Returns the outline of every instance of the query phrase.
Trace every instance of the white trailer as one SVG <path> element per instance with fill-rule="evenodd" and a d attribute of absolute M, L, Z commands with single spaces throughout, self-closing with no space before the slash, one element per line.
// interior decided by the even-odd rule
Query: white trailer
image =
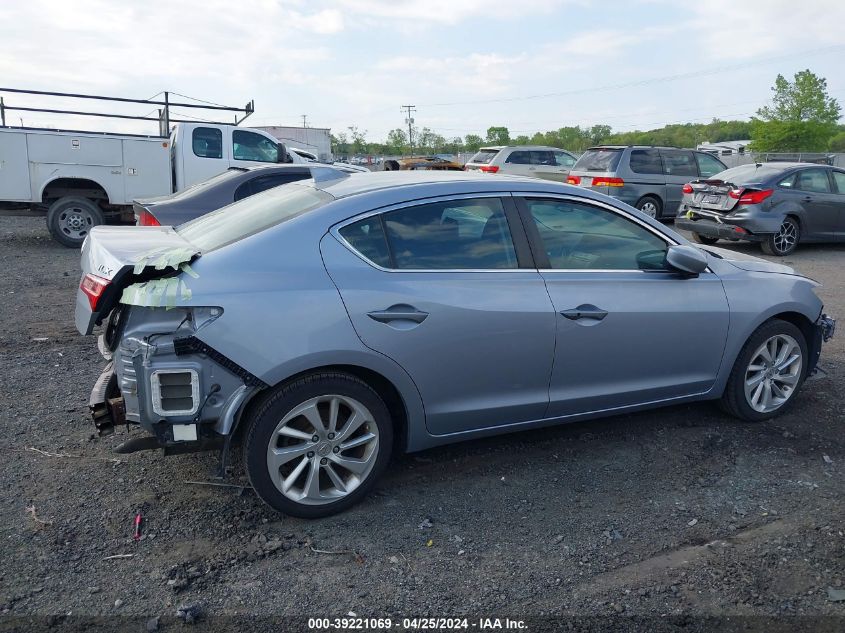
<path fill-rule="evenodd" d="M 66 246 L 79 247 L 93 226 L 107 222 L 132 221 L 132 200 L 174 193 L 233 167 L 246 167 L 275 162 L 313 162 L 293 149 L 289 151 L 266 131 L 214 123 L 177 123 L 168 137 L 4 127 L 0 127 L 0 204 L 6 207 L 27 206 L 36 211 L 46 212 L 48 228 L 55 239 Z"/>

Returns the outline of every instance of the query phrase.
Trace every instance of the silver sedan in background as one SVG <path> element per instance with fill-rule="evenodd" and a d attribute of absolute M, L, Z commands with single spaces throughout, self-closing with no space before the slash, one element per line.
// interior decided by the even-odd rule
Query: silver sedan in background
<path fill-rule="evenodd" d="M 76 326 L 85 335 L 104 323 L 100 349 L 109 362 L 92 392 L 91 407 L 97 429 L 106 434 L 117 424 L 135 424 L 149 432 L 150 442 L 125 446 L 125 450 L 162 445 L 167 453 L 220 446 L 224 464 L 233 437 L 240 436 L 248 475 L 258 495 L 278 511 L 301 517 L 321 517 L 347 508 L 369 492 L 395 450 L 412 451 L 482 436 L 698 400 L 718 400 L 728 413 L 748 421 L 766 420 L 784 410 L 816 366 L 822 345 L 835 329 L 813 289 L 818 285 L 787 267 L 717 249 L 696 247 L 658 222 L 616 200 L 582 188 L 528 178 L 430 172 L 348 175 L 328 168 L 309 180 L 268 190 L 178 227 L 95 227 L 82 249 L 83 273 L 76 305 Z"/>

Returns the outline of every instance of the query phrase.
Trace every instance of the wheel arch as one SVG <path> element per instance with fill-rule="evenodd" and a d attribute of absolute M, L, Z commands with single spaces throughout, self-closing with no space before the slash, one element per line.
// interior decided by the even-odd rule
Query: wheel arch
<path fill-rule="evenodd" d="M 809 351 L 808 368 L 808 375 L 814 368 L 819 356 L 818 350 L 814 353 L 813 349 L 820 350 L 821 339 L 816 342 L 818 336 L 814 323 L 814 319 L 806 313 L 799 310 L 799 306 L 777 306 L 762 314 L 747 326 L 743 330 L 735 340 L 734 351 L 724 357 L 722 367 L 720 380 L 717 381 L 716 388 L 711 392 L 718 396 L 724 392 L 730 373 L 746 341 L 764 324 L 774 320 L 782 320 L 796 326 L 801 331 L 805 338 L 805 342 Z"/>
<path fill-rule="evenodd" d="M 265 399 L 278 388 L 307 376 L 322 373 L 346 373 L 359 379 L 375 390 L 385 403 L 394 423 L 394 449 L 403 452 L 408 451 L 411 444 L 410 421 L 413 414 L 408 410 L 415 405 L 409 402 L 394 382 L 382 373 L 371 368 L 356 364 L 345 364 L 341 363 L 314 366 L 286 377 L 270 387 L 258 393 L 246 402 L 241 413 L 241 418 L 246 418 L 256 409 L 261 406 Z M 233 433 L 233 439 L 240 439 L 246 428 L 246 424 L 238 424 Z"/>
<path fill-rule="evenodd" d="M 38 198 L 45 204 L 49 204 L 63 197 L 70 196 L 76 196 L 90 199 L 96 201 L 102 200 L 109 204 L 115 198 L 104 185 L 90 178 L 59 174 L 44 184 L 39 193 Z"/>

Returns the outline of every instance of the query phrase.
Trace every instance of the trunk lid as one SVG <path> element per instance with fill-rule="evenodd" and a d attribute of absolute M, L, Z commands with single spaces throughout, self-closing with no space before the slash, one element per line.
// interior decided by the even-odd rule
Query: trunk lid
<path fill-rule="evenodd" d="M 729 195 L 735 188 L 734 184 L 715 179 L 709 180 L 698 180 L 688 183 L 693 192 L 684 194 L 684 201 L 690 208 L 707 210 L 723 214 L 730 212 L 736 205 L 738 199 Z"/>
<path fill-rule="evenodd" d="M 186 266 L 200 254 L 199 249 L 179 235 L 172 227 L 137 227 L 97 226 L 92 229 L 82 248 L 81 257 L 82 278 L 77 292 L 75 314 L 75 324 L 81 334 L 90 334 L 95 324 L 99 324 L 120 301 L 129 286 L 133 286 L 132 298 L 129 302 L 145 305 L 167 305 L 185 295 L 178 280 L 163 280 L 164 277 L 172 277 L 182 271 L 191 271 Z M 91 276 L 95 277 L 98 285 L 104 286 L 98 297 L 93 298 L 83 290 L 85 279 Z"/>

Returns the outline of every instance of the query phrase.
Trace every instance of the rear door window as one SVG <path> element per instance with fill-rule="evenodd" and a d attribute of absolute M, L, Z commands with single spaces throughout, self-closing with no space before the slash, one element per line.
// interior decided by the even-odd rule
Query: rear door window
<path fill-rule="evenodd" d="M 410 207 L 383 214 L 383 221 L 394 266 L 398 269 L 466 270 L 471 269 L 514 269 L 518 267 L 514 246 L 502 203 L 499 198 L 479 198 L 438 202 Z"/>
<path fill-rule="evenodd" d="M 698 165 L 700 177 L 709 178 L 725 170 L 726 168 L 721 162 L 709 155 L 704 153 L 696 153 L 695 155 Z"/>
<path fill-rule="evenodd" d="M 528 165 L 537 163 L 532 162 L 532 152 L 524 150 L 517 150 L 512 152 L 506 157 L 505 163 L 512 164 Z"/>
<path fill-rule="evenodd" d="M 663 174 L 663 168 L 659 152 L 655 149 L 633 149 L 630 155 L 630 168 L 634 173 L 643 174 Z"/>
<path fill-rule="evenodd" d="M 830 181 L 828 177 L 827 170 L 819 169 L 806 169 L 801 171 L 797 174 L 795 179 L 794 188 L 801 191 L 819 193 L 831 193 Z"/>
<path fill-rule="evenodd" d="M 833 171 L 831 173 L 835 186 L 837 193 L 841 194 L 845 194 L 845 172 Z"/>
<path fill-rule="evenodd" d="M 493 159 L 499 152 L 499 150 L 479 150 L 468 162 L 472 163 L 489 164 Z"/>
<path fill-rule="evenodd" d="M 698 177 L 698 168 L 693 153 L 694 152 L 681 150 L 660 150 L 665 174 L 669 176 L 680 176 L 690 178 Z"/>
<path fill-rule="evenodd" d="M 218 159 L 222 159 L 222 132 L 220 129 L 203 127 L 196 127 L 192 132 L 192 148 L 193 152 L 197 157 Z"/>
<path fill-rule="evenodd" d="M 383 228 L 381 215 L 376 215 L 348 225 L 340 229 L 339 233 L 350 246 L 361 255 L 373 263 L 385 268 L 391 268 L 392 264 Z"/>
<path fill-rule="evenodd" d="M 572 171 L 614 172 L 617 167 L 622 154 L 622 148 L 599 148 L 597 149 L 588 149 L 576 162 Z"/>

